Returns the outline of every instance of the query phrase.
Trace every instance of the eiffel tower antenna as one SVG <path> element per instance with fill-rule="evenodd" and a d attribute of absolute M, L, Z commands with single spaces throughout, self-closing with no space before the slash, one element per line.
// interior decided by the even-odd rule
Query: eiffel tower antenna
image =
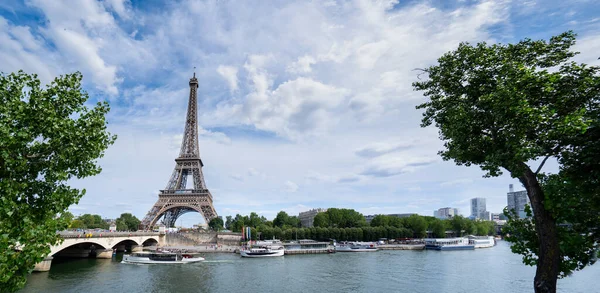
<path fill-rule="evenodd" d="M 140 225 L 140 229 L 145 230 L 152 229 L 161 218 L 163 224 L 167 227 L 174 227 L 177 219 L 182 215 L 189 212 L 198 212 L 203 216 L 207 224 L 218 215 L 214 209 L 212 196 L 205 183 L 202 168 L 204 166 L 199 153 L 197 116 L 197 95 L 198 81 L 195 75 L 195 66 L 194 68 L 194 76 L 189 80 L 190 92 L 184 134 L 179 155 L 175 160 L 176 164 L 173 173 L 164 190 L 160 190 L 158 200 L 142 220 Z M 188 177 L 192 177 L 192 186 L 188 186 Z"/>

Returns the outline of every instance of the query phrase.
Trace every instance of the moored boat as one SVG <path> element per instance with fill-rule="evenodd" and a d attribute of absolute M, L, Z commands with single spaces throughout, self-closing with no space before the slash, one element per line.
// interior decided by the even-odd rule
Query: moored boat
<path fill-rule="evenodd" d="M 278 248 L 268 246 L 264 246 L 262 247 L 253 247 L 248 249 L 244 249 L 240 250 L 240 255 L 243 257 L 255 258 L 266 257 L 270 257 L 283 256 L 284 254 L 284 248 L 282 247 L 276 247 Z"/>
<path fill-rule="evenodd" d="M 363 243 L 353 242 L 350 242 L 346 243 L 337 243 L 335 247 L 335 251 L 338 252 L 373 252 L 378 251 L 378 250 L 377 246 L 371 243 Z"/>
<path fill-rule="evenodd" d="M 425 239 L 425 249 L 430 250 L 440 250 L 444 251 L 451 250 L 471 250 L 475 249 L 475 245 L 469 243 L 469 239 L 461 237 L 459 238 L 445 238 Z"/>
<path fill-rule="evenodd" d="M 240 250 L 240 255 L 243 257 L 256 258 L 265 257 L 269 257 L 284 256 L 284 248 L 283 244 L 280 240 L 274 239 L 272 240 L 265 240 L 259 241 L 250 246 Z"/>
<path fill-rule="evenodd" d="M 179 264 L 199 262 L 205 259 L 196 254 L 188 253 L 155 252 L 136 252 L 131 254 L 123 256 L 122 263 L 149 264 Z"/>
<path fill-rule="evenodd" d="M 496 242 L 494 237 L 492 236 L 469 236 L 469 244 L 473 244 L 475 248 L 487 248 L 495 246 Z"/>

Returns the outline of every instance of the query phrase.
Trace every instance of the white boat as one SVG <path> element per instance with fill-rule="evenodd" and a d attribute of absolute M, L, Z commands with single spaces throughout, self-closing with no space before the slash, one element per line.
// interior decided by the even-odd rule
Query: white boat
<path fill-rule="evenodd" d="M 131 254 L 123 256 L 122 263 L 149 264 L 179 264 L 199 262 L 205 259 L 195 254 L 185 253 L 157 252 L 136 252 Z"/>
<path fill-rule="evenodd" d="M 337 252 L 371 252 L 378 251 L 378 247 L 371 243 L 366 243 L 350 242 L 348 243 L 336 243 L 335 250 Z"/>
<path fill-rule="evenodd" d="M 242 257 L 256 258 L 265 257 L 269 257 L 284 256 L 284 247 L 282 242 L 276 238 L 272 240 L 266 240 L 258 241 L 251 246 L 245 248 L 239 251 Z"/>
<path fill-rule="evenodd" d="M 246 249 L 240 250 L 240 255 L 243 257 L 255 258 L 266 257 L 270 257 L 283 256 L 284 254 L 284 250 L 283 246 L 279 247 L 263 246 L 265 247 L 254 247 Z"/>
<path fill-rule="evenodd" d="M 473 250 L 475 247 L 475 245 L 469 243 L 469 239 L 462 237 L 458 238 L 439 238 L 425 239 L 425 249 L 430 250 L 440 250 L 444 251 L 449 250 Z"/>
<path fill-rule="evenodd" d="M 487 248 L 495 246 L 496 242 L 495 243 L 495 238 L 492 236 L 469 236 L 469 244 L 473 244 L 475 248 Z"/>

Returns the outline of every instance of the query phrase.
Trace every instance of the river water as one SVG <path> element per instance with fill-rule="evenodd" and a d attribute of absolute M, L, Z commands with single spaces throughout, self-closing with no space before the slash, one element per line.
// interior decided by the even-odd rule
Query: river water
<path fill-rule="evenodd" d="M 120 256 L 112 259 L 84 259 L 59 262 L 54 260 L 50 272 L 30 274 L 27 285 L 21 292 L 109 292 L 113 293 L 124 292 L 463 292 L 467 293 L 482 292 L 533 292 L 532 286 L 535 269 L 522 264 L 519 256 L 511 253 L 508 243 L 500 241 L 496 247 L 471 251 L 384 251 L 360 253 L 344 253 L 313 255 L 296 255 L 273 258 L 251 259 L 242 259 L 239 255 L 224 253 L 205 254 L 206 262 L 181 265 L 142 265 L 120 264 Z M 559 292 L 586 293 L 600 291 L 597 281 L 600 276 L 600 265 L 594 265 L 559 281 Z"/>

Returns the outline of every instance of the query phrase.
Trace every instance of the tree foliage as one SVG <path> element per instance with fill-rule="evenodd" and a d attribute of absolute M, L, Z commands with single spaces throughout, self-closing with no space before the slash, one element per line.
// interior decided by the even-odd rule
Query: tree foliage
<path fill-rule="evenodd" d="M 435 238 L 445 238 L 446 236 L 446 226 L 444 223 L 444 221 L 436 219 L 429 224 L 429 229 L 432 233 Z"/>
<path fill-rule="evenodd" d="M 528 252 L 537 255 L 537 268 L 534 286 L 536 292 L 555 292 L 557 275 L 569 272 L 569 266 L 559 265 L 569 257 L 565 252 L 576 247 L 566 248 L 568 244 L 559 239 L 557 212 L 568 210 L 569 205 L 553 205 L 541 185 L 538 175 L 547 158 L 554 157 L 566 167 L 570 158 L 580 156 L 582 147 L 596 148 L 599 140 L 591 140 L 591 131 L 598 122 L 599 68 L 575 63 L 570 60 L 576 53 L 569 50 L 575 42 L 575 35 L 570 31 L 546 40 L 535 41 L 528 39 L 509 45 L 479 43 L 475 45 L 463 43 L 455 50 L 447 53 L 438 59 L 438 64 L 424 69 L 429 78 L 413 83 L 414 88 L 423 92 L 430 99 L 416 108 L 424 109 L 422 127 L 433 125 L 439 128 L 440 138 L 444 141 L 445 149 L 439 153 L 444 160 L 452 160 L 459 165 L 478 165 L 486 172 L 486 176 L 499 176 L 504 168 L 525 186 L 531 203 L 534 218 L 532 223 L 536 233 L 538 249 Z M 586 181 L 593 172 L 585 174 L 577 170 L 581 162 L 572 159 L 573 171 Z M 537 169 L 532 169 L 528 163 L 539 159 L 543 160 Z M 589 198 L 589 193 L 580 193 L 576 198 Z M 524 254 L 524 263 L 533 264 L 528 258 L 528 254 Z M 598 214 L 597 209 L 586 215 Z M 587 165 L 597 171 L 597 165 Z"/>
<path fill-rule="evenodd" d="M 96 214 L 92 215 L 93 214 L 84 214 L 80 216 L 77 219 L 82 221 L 84 228 L 89 229 L 108 229 L 110 224 L 103 220 L 101 216 Z"/>
<path fill-rule="evenodd" d="M 418 215 L 412 215 L 406 219 L 406 226 L 413 231 L 413 237 L 416 238 L 422 238 L 426 236 L 427 224 L 426 220 L 422 217 Z"/>
<path fill-rule="evenodd" d="M 2 193 L 0 199 L 0 287 L 7 291 L 14 291 L 22 287 L 35 264 L 45 258 L 50 251 L 50 246 L 61 241 L 56 231 L 65 229 L 69 224 L 65 218 L 56 216 L 65 212 L 70 205 L 78 202 L 86 191 L 69 187 L 66 182 L 73 178 L 82 178 L 98 174 L 101 170 L 96 161 L 103 156 L 105 150 L 116 139 L 107 132 L 105 116 L 109 109 L 107 102 L 98 103 L 91 108 L 85 104 L 89 97 L 81 88 L 82 75 L 78 73 L 61 76 L 45 87 L 41 86 L 37 75 L 20 72 L 0 75 L 0 189 Z"/>
<path fill-rule="evenodd" d="M 117 217 L 117 230 L 122 231 L 137 231 L 141 221 L 135 216 L 130 213 L 122 213 L 118 219 Z M 123 223 L 122 224 L 121 227 L 119 226 L 119 222 Z"/>
<path fill-rule="evenodd" d="M 215 217 L 209 222 L 208 226 L 214 231 L 219 231 L 224 228 L 224 223 L 221 217 Z"/>
<path fill-rule="evenodd" d="M 355 227 L 362 227 L 367 226 L 366 220 L 362 214 L 352 209 L 347 209 L 329 208 L 326 212 L 322 212 L 317 214 L 314 221 L 313 225 L 320 227 L 336 227 L 340 228 Z"/>

